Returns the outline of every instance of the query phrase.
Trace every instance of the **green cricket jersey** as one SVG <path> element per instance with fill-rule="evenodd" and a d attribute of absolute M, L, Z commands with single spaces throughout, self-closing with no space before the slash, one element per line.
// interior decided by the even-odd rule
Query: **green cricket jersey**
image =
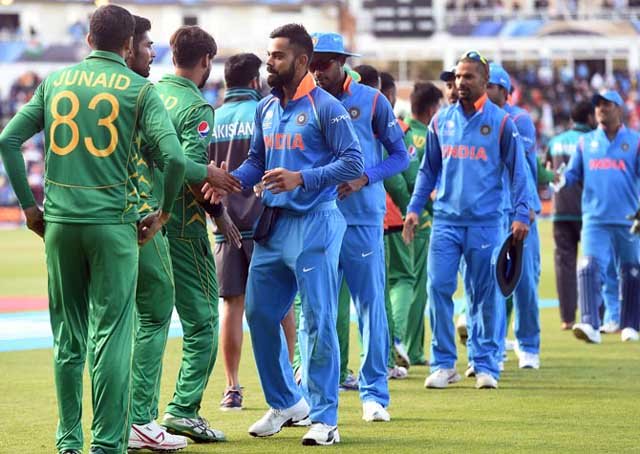
<path fill-rule="evenodd" d="M 197 86 L 191 80 L 175 75 L 165 75 L 156 86 L 157 90 L 165 105 L 166 109 L 178 135 L 187 163 L 186 183 L 194 183 L 203 181 L 206 176 L 206 165 L 208 161 L 208 146 L 210 141 L 214 116 L 213 108 L 205 100 Z M 196 238 L 207 236 L 206 213 L 200 205 L 188 184 L 184 184 L 181 189 L 176 199 L 170 220 L 166 227 L 169 237 Z"/>
<path fill-rule="evenodd" d="M 23 180 L 20 169 L 22 157 L 16 155 L 22 142 L 41 129 L 45 129 L 45 221 L 68 223 L 103 224 L 131 223 L 138 219 L 138 193 L 136 185 L 137 130 L 142 132 L 154 151 L 151 157 L 160 167 L 169 162 L 173 177 L 164 190 L 168 197 L 162 208 L 170 211 L 174 195 L 181 184 L 184 164 L 174 130 L 165 109 L 152 84 L 127 68 L 123 59 L 117 54 L 104 51 L 93 51 L 84 61 L 53 73 L 39 86 L 30 102 L 12 119 L 0 138 L 0 150 L 12 174 L 11 180 L 24 208 L 34 205 Z"/>
<path fill-rule="evenodd" d="M 162 184 L 164 180 L 162 177 L 162 173 L 151 157 L 152 150 L 140 136 L 137 140 L 137 151 L 134 157 L 136 164 L 137 187 L 140 200 L 139 199 L 138 211 L 141 217 L 158 209 L 160 205 L 159 199 L 156 195 L 162 193 Z"/>
<path fill-rule="evenodd" d="M 409 153 L 410 159 L 409 167 L 404 171 L 385 180 L 385 188 L 404 216 L 416 182 L 418 172 L 425 152 L 426 138 L 428 126 L 416 119 L 410 118 L 405 121 L 408 128 L 405 133 L 404 140 L 406 146 Z M 431 220 L 432 202 L 429 201 L 426 208 L 421 215 L 418 228 L 426 228 L 431 226 Z"/>

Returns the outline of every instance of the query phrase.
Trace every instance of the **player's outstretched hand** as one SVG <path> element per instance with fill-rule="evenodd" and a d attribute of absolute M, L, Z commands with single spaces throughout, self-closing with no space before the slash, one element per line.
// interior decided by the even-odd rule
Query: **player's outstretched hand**
<path fill-rule="evenodd" d="M 360 190 L 364 186 L 368 184 L 368 175 L 364 174 L 357 179 L 349 181 L 350 182 L 343 183 L 338 186 L 338 199 L 342 200 L 351 194 Z"/>
<path fill-rule="evenodd" d="M 25 208 L 24 212 L 26 220 L 27 227 L 35 233 L 42 238 L 44 237 L 45 225 L 43 214 L 42 210 L 36 206 Z"/>
<path fill-rule="evenodd" d="M 412 212 L 408 212 L 405 218 L 402 233 L 402 237 L 405 244 L 408 245 L 413 241 L 415 235 L 415 231 L 419 221 L 417 213 Z"/>
<path fill-rule="evenodd" d="M 222 199 L 226 193 L 220 191 L 213 187 L 208 184 L 210 183 L 206 183 L 201 187 L 201 192 L 205 200 L 210 202 L 211 204 L 215 204 L 220 203 Z"/>
<path fill-rule="evenodd" d="M 230 244 L 235 245 L 239 250 L 242 246 L 242 239 L 241 234 L 239 230 L 228 214 L 226 208 L 224 208 L 221 215 L 213 219 L 220 233 L 224 236 L 226 241 Z"/>
<path fill-rule="evenodd" d="M 159 210 L 144 217 L 138 224 L 138 244 L 141 246 L 145 244 L 152 239 L 157 232 L 160 231 L 170 218 L 170 214 Z"/>
<path fill-rule="evenodd" d="M 300 172 L 291 171 L 280 167 L 268 171 L 263 175 L 262 182 L 267 190 L 274 194 L 291 191 L 304 183 Z"/>
<path fill-rule="evenodd" d="M 512 224 L 511 228 L 514 240 L 519 241 L 523 241 L 526 237 L 529 231 L 529 226 L 524 223 L 515 220 Z"/>
<path fill-rule="evenodd" d="M 207 171 L 206 184 L 222 193 L 225 195 L 226 193 L 239 192 L 242 190 L 242 186 L 239 180 L 227 172 L 227 167 L 225 162 L 221 163 L 220 167 L 217 166 L 215 162 L 211 161 L 207 167 Z"/>

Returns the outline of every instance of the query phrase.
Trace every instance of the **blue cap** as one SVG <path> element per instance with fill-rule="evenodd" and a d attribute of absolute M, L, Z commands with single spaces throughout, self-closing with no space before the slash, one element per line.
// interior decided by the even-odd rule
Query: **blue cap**
<path fill-rule="evenodd" d="M 314 33 L 311 35 L 314 48 L 314 53 L 330 53 L 339 54 L 347 56 L 359 57 L 361 55 L 348 52 L 345 49 L 343 37 L 337 33 Z"/>
<path fill-rule="evenodd" d="M 504 68 L 500 65 L 496 63 L 490 63 L 489 68 L 490 73 L 488 82 L 495 85 L 498 85 L 506 89 L 508 94 L 511 90 L 511 83 L 509 75 Z"/>
<path fill-rule="evenodd" d="M 592 99 L 592 103 L 595 107 L 600 99 L 604 99 L 613 103 L 620 107 L 624 106 L 624 102 L 622 98 L 619 93 L 613 90 L 607 90 L 593 95 Z"/>
<path fill-rule="evenodd" d="M 455 79 L 455 67 L 452 68 L 452 69 L 448 71 L 446 70 L 441 72 L 439 77 L 441 81 L 446 82 L 450 81 Z"/>

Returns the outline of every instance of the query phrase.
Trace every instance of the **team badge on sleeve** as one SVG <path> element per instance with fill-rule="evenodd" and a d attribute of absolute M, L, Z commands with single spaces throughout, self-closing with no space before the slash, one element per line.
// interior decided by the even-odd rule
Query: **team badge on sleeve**
<path fill-rule="evenodd" d="M 197 129 L 199 136 L 202 139 L 206 138 L 210 131 L 210 127 L 207 121 L 202 121 L 198 124 Z"/>

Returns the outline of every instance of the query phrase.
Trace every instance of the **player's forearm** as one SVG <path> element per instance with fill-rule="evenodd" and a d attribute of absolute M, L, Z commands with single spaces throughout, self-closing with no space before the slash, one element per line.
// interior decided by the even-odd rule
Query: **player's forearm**
<path fill-rule="evenodd" d="M 207 175 L 207 165 L 205 164 L 198 163 L 188 158 L 185 158 L 185 171 L 184 178 L 185 182 L 189 184 L 196 183 L 201 183 L 206 179 Z"/>
<path fill-rule="evenodd" d="M 251 188 L 255 185 L 260 182 L 265 170 L 264 167 L 264 163 L 254 157 L 250 153 L 248 158 L 235 170 L 230 173 L 240 181 L 244 189 Z"/>
<path fill-rule="evenodd" d="M 305 190 L 314 191 L 322 189 L 329 186 L 333 186 L 359 178 L 363 174 L 364 168 L 364 162 L 359 147 L 354 147 L 346 150 L 339 155 L 338 159 L 324 166 L 315 168 L 302 170 L 301 173 Z"/>
<path fill-rule="evenodd" d="M 29 185 L 26 172 L 25 163 L 21 150 L 22 143 L 38 131 L 27 118 L 18 113 L 14 118 L 7 126 L 0 136 L 0 152 L 7 174 L 22 208 L 25 209 L 36 205 L 35 199 Z"/>
<path fill-rule="evenodd" d="M 414 190 L 406 212 L 413 212 L 419 214 L 424 210 L 430 197 L 430 195 L 435 185 L 435 179 L 425 167 L 420 169 Z"/>
<path fill-rule="evenodd" d="M 162 204 L 162 211 L 167 213 L 171 211 L 175 200 L 184 182 L 185 167 L 185 160 L 179 143 L 175 135 L 167 135 L 157 144 L 164 158 L 164 181 L 163 190 L 164 198 Z"/>
<path fill-rule="evenodd" d="M 406 170 L 409 165 L 409 156 L 405 145 L 403 139 L 399 139 L 393 142 L 384 143 L 385 148 L 388 152 L 388 157 L 381 162 L 377 166 L 364 170 L 369 180 L 369 184 L 373 184 L 379 181 L 383 180 Z"/>
<path fill-rule="evenodd" d="M 394 203 L 399 208 L 403 215 L 405 215 L 407 207 L 410 201 L 411 195 L 408 190 L 407 184 L 402 174 L 396 174 L 384 180 L 384 187 Z"/>

